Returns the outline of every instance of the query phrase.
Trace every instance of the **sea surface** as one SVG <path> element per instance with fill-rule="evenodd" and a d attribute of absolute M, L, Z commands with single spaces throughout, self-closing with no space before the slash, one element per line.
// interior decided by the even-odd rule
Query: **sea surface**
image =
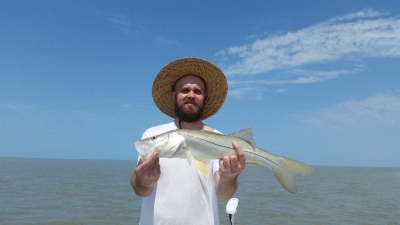
<path fill-rule="evenodd" d="M 80 160 L 52 159 L 5 158 L 0 158 L 0 224 L 138 224 L 140 212 L 141 198 L 137 197 L 130 186 L 130 177 L 136 165 L 135 161 Z M 239 188 L 234 197 L 239 199 L 238 211 L 234 218 L 235 224 L 351 224 L 394 224 L 400 224 L 400 168 L 329 167 L 315 166 L 315 173 L 307 177 L 297 177 L 298 194 L 291 194 L 282 188 L 272 173 L 264 166 L 247 166 L 246 170 L 241 174 Z M 228 217 L 225 211 L 226 201 L 220 200 L 219 204 L 221 225 L 229 224 Z"/>

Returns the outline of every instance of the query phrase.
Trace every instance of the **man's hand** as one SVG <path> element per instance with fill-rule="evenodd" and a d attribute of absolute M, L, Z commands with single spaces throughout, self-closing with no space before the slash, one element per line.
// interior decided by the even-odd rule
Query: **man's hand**
<path fill-rule="evenodd" d="M 245 156 L 241 146 L 237 142 L 233 141 L 232 144 L 233 147 L 236 151 L 236 155 L 225 156 L 219 160 L 219 173 L 216 173 L 215 178 L 217 186 L 217 195 L 222 199 L 230 199 L 238 187 L 238 183 L 237 179 L 239 175 L 245 168 Z"/>
<path fill-rule="evenodd" d="M 219 169 L 221 177 L 232 178 L 237 177 L 240 173 L 241 171 L 245 169 L 245 159 L 244 152 L 241 147 L 237 142 L 233 141 L 232 145 L 236 151 L 237 154 L 235 155 L 226 156 L 219 160 L 220 169 L 219 167 Z"/>
<path fill-rule="evenodd" d="M 135 169 L 135 172 L 131 178 L 131 184 L 134 190 L 137 195 L 142 197 L 145 196 L 150 195 L 153 189 L 154 183 L 157 182 L 161 174 L 159 162 L 159 157 L 158 159 L 159 154 L 158 152 L 154 152 L 149 158 L 144 161 L 140 159 Z"/>

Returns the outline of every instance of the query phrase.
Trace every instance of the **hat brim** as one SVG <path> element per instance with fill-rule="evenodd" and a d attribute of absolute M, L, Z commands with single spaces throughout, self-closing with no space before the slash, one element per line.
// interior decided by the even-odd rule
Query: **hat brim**
<path fill-rule="evenodd" d="M 195 75 L 201 78 L 205 82 L 206 88 L 206 93 L 205 91 L 206 99 L 202 119 L 205 119 L 215 114 L 222 107 L 227 95 L 228 87 L 226 78 L 222 71 L 216 66 L 210 62 L 199 58 L 183 58 L 171 62 L 162 68 L 157 75 L 154 80 L 152 88 L 152 93 L 153 99 L 158 108 L 164 113 L 173 118 L 175 118 L 174 106 L 174 102 L 171 96 L 172 87 L 176 82 L 180 78 L 187 75 Z"/>

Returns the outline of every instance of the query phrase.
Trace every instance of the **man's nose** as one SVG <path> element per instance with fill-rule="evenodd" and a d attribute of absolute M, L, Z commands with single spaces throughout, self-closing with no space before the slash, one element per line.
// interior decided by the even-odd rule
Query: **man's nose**
<path fill-rule="evenodd" d="M 195 96 L 193 91 L 189 91 L 188 93 L 188 97 L 193 98 L 195 97 L 193 96 Z"/>

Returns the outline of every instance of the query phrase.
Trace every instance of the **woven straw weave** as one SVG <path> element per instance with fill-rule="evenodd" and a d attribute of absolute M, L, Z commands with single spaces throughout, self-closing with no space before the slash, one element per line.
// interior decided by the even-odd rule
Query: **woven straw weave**
<path fill-rule="evenodd" d="M 179 78 L 188 75 L 195 75 L 203 79 L 206 85 L 206 100 L 203 117 L 202 119 L 205 119 L 215 114 L 220 109 L 224 102 L 227 94 L 228 88 L 226 77 L 218 67 L 211 63 L 205 60 L 197 58 L 183 58 L 171 62 L 161 69 L 155 78 L 152 89 L 152 95 L 155 103 L 160 110 L 169 116 L 173 118 L 175 117 L 174 110 L 174 102 L 171 96 L 172 85 L 174 85 Z"/>

